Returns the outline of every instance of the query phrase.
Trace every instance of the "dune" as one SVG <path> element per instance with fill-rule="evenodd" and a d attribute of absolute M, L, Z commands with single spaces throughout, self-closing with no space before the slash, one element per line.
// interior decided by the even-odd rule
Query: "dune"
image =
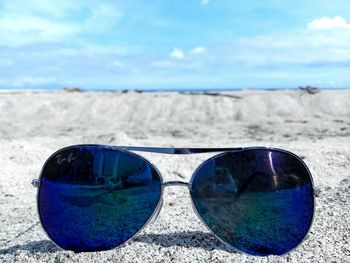
<path fill-rule="evenodd" d="M 206 147 L 271 146 L 289 150 L 301 156 L 309 167 L 313 176 L 316 193 L 316 206 L 314 222 L 306 240 L 292 252 L 281 257 L 268 257 L 269 262 L 350 262 L 350 90 L 324 90 L 315 94 L 310 94 L 304 90 L 285 90 L 267 91 L 249 90 L 215 93 L 141 92 L 71 92 L 63 91 L 0 91 L 0 262 L 171 262 L 267 262 L 267 258 L 253 257 L 237 253 L 220 242 L 212 236 L 193 212 L 188 190 L 181 187 L 170 187 L 165 190 L 163 208 L 157 220 L 145 228 L 138 236 L 121 248 L 103 252 L 77 254 L 59 249 L 49 240 L 40 226 L 36 208 L 36 189 L 31 186 L 31 180 L 38 177 L 45 160 L 56 150 L 68 145 L 89 143 L 94 144 L 151 146 Z M 141 153 L 158 167 L 165 181 L 170 180 L 188 181 L 197 165 L 214 154 L 175 156 Z"/>

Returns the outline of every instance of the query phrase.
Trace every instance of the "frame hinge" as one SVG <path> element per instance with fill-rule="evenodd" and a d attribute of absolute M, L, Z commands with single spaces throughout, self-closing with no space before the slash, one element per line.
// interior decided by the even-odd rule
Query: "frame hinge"
<path fill-rule="evenodd" d="M 39 179 L 33 179 L 31 183 L 33 187 L 38 188 L 40 184 L 40 183 Z"/>

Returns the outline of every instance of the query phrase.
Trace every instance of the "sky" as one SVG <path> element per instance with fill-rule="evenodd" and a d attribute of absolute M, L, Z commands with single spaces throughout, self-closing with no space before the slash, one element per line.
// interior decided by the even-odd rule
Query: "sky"
<path fill-rule="evenodd" d="M 295 88 L 308 85 L 324 88 L 350 88 L 350 6 L 348 0 L 296 0 L 292 1 L 272 0 L 251 1 L 235 0 L 183 0 L 173 1 L 155 0 L 151 1 L 121 0 L 101 1 L 83 0 L 60 1 L 46 0 L 0 0 L 0 89 L 58 89 L 64 87 L 79 87 L 83 89 L 138 89 L 143 90 L 200 89 L 283 88 Z"/>

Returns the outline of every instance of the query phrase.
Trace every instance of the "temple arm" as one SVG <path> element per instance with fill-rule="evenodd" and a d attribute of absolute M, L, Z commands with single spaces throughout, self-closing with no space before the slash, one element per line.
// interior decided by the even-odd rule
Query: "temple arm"
<path fill-rule="evenodd" d="M 217 152 L 236 151 L 240 151 L 245 149 L 243 147 L 233 148 L 182 148 L 152 147 L 147 147 L 127 146 L 115 146 L 112 148 L 116 149 L 134 151 L 149 152 L 153 153 L 170 154 L 193 154 L 204 153 Z"/>

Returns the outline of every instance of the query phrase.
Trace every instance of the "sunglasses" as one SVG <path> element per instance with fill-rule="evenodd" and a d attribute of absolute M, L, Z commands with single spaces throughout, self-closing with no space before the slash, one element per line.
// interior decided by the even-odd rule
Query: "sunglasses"
<path fill-rule="evenodd" d="M 77 252 L 85 252 L 109 250 L 120 246 L 136 235 L 151 221 L 156 219 L 162 206 L 162 195 L 165 187 L 173 185 L 182 185 L 188 187 L 192 201 L 194 211 L 204 224 L 217 238 L 230 247 L 247 254 L 261 256 L 285 254 L 300 244 L 307 234 L 313 221 L 314 207 L 314 194 L 312 177 L 309 170 L 301 158 L 290 152 L 281 149 L 260 147 L 238 148 L 169 148 L 90 145 L 77 145 L 64 148 L 56 152 L 47 160 L 42 169 L 40 177 L 31 183 L 38 188 L 37 204 L 40 221 L 49 238 L 60 248 Z M 164 182 L 158 169 L 143 157 L 133 152 L 138 151 L 166 154 L 190 154 L 218 152 L 220 153 L 205 161 L 195 170 L 189 183 L 180 181 L 172 181 Z"/>

